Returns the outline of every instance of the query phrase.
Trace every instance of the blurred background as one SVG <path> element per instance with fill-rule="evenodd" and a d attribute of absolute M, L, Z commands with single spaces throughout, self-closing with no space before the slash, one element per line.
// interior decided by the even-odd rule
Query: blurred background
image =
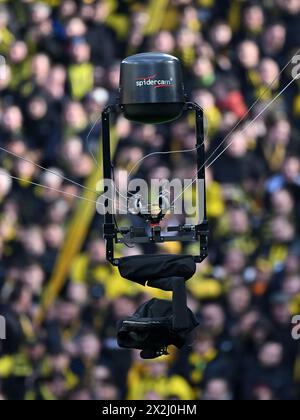
<path fill-rule="evenodd" d="M 261 111 L 292 80 L 289 60 L 300 47 L 300 0 L 121 0 L 1 1 L 0 5 L 0 52 L 7 64 L 0 78 L 0 146 L 12 153 L 0 152 L 0 313 L 7 321 L 7 340 L 0 340 L 0 399 L 29 400 L 108 400 L 123 399 L 284 400 L 300 398 L 300 342 L 292 339 L 292 316 L 300 313 L 300 140 L 300 84 L 297 80 L 260 116 Z M 208 122 L 206 145 L 208 157 L 229 134 L 220 151 L 233 142 L 223 155 L 208 169 L 208 213 L 211 229 L 210 254 L 188 285 L 189 307 L 197 314 L 201 327 L 187 348 L 155 361 L 141 361 L 138 352 L 119 349 L 116 342 L 116 322 L 134 312 L 153 292 L 121 279 L 117 271 L 106 263 L 104 242 L 101 238 L 103 221 L 96 211 L 94 190 L 101 174 L 90 153 L 102 164 L 99 115 L 107 103 L 114 101 L 118 94 L 120 60 L 131 54 L 156 50 L 175 55 L 182 61 L 188 97 L 203 106 Z M 138 126 L 120 117 L 114 120 L 112 142 L 116 172 L 129 171 L 139 159 L 151 152 L 194 148 L 195 142 L 193 121 L 188 116 L 170 125 Z M 152 156 L 135 170 L 135 175 L 146 179 L 166 177 L 194 178 L 196 165 L 194 153 Z M 151 252 L 194 252 L 193 248 L 182 249 L 179 244 L 167 244 Z M 121 256 L 150 251 L 135 247 L 118 250 Z M 258 115 L 254 125 L 248 123 Z"/>

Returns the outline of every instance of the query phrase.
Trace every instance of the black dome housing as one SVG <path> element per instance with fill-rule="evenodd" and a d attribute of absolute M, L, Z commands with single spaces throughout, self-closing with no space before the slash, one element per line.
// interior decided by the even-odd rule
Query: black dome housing
<path fill-rule="evenodd" d="M 120 90 L 120 103 L 125 116 L 129 120 L 149 124 L 156 124 L 171 121 L 180 117 L 183 111 L 185 100 L 184 88 L 182 71 L 180 61 L 175 57 L 161 53 L 144 53 L 131 56 L 122 61 L 121 67 Z"/>

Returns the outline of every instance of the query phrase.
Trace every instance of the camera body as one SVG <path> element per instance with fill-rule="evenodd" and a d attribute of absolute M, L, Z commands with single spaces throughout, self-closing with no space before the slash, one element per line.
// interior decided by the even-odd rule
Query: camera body
<path fill-rule="evenodd" d="M 170 55 L 159 53 L 144 53 L 129 57 L 122 61 L 121 68 L 120 91 L 120 101 L 124 115 L 128 119 L 132 121 L 149 124 L 156 124 L 171 121 L 180 117 L 182 113 L 185 102 L 185 98 L 183 78 L 180 62 L 177 58 Z"/>

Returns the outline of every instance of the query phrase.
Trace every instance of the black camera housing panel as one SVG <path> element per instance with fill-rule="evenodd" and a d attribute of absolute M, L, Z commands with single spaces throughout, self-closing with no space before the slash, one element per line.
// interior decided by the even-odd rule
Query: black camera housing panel
<path fill-rule="evenodd" d="M 122 61 L 121 67 L 120 90 L 120 101 L 123 111 L 125 117 L 132 121 L 150 124 L 154 124 L 171 121 L 177 118 L 182 114 L 184 105 L 186 101 L 185 97 L 182 70 L 180 62 L 177 58 L 167 54 L 159 53 L 143 53 L 131 56 Z"/>

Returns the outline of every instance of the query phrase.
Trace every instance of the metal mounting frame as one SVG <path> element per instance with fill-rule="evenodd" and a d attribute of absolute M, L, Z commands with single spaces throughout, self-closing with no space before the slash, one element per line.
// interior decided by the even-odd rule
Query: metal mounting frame
<path fill-rule="evenodd" d="M 131 244 L 177 242 L 195 242 L 199 241 L 200 247 L 199 255 L 193 257 L 196 263 L 200 263 L 206 259 L 208 255 L 208 237 L 209 233 L 208 226 L 206 206 L 205 162 L 205 148 L 204 141 L 205 137 L 204 128 L 204 114 L 202 109 L 198 104 L 191 102 L 187 102 L 184 106 L 183 112 L 194 111 L 196 116 L 196 135 L 198 180 L 201 187 L 197 193 L 203 195 L 198 197 L 201 206 L 200 213 L 200 221 L 198 225 L 192 226 L 180 226 L 167 228 L 169 232 L 179 232 L 174 236 L 163 236 L 159 226 L 151 227 L 151 234 L 150 236 L 133 227 L 120 229 L 116 226 L 114 214 L 107 212 L 104 217 L 104 238 L 106 241 L 106 259 L 115 266 L 119 266 L 119 261 L 115 256 L 114 245 L 130 241 Z M 104 179 L 113 181 L 110 141 L 110 115 L 122 113 L 122 105 L 116 104 L 105 108 L 102 114 L 102 131 L 103 153 L 103 175 Z M 108 196 L 109 192 L 106 192 L 108 199 L 114 199 Z M 129 239 L 124 239 L 125 232 Z M 120 234 L 124 238 L 119 238 Z"/>

